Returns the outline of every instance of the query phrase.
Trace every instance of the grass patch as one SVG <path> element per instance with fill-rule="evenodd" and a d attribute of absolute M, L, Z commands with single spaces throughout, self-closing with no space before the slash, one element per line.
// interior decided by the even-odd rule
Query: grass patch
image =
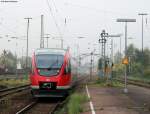
<path fill-rule="evenodd" d="M 83 109 L 81 105 L 82 104 L 87 101 L 88 101 L 88 100 L 87 96 L 82 94 L 76 93 L 72 95 L 71 96 L 67 106 L 68 108 L 68 114 L 80 114 L 80 112 L 83 112 Z"/>
<path fill-rule="evenodd" d="M 0 80 L 0 85 L 10 87 L 14 87 L 23 85 L 28 84 L 30 83 L 28 79 L 9 79 L 7 80 Z"/>
<path fill-rule="evenodd" d="M 93 82 L 88 84 L 89 85 L 97 86 L 102 87 L 123 87 L 124 86 L 121 82 L 114 80 L 110 80 L 102 79 L 98 78 L 97 80 Z"/>
<path fill-rule="evenodd" d="M 62 109 L 58 111 L 54 114 L 81 114 L 79 113 L 83 112 L 82 104 L 88 101 L 88 97 L 86 95 L 79 93 L 76 93 L 72 94 L 69 98 L 68 103 L 62 108 L 60 108 Z"/>

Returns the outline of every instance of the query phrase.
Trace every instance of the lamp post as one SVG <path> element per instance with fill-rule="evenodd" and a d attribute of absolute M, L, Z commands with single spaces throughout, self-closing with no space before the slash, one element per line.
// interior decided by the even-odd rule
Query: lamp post
<path fill-rule="evenodd" d="M 140 13 L 137 15 L 142 16 L 142 55 L 143 53 L 143 35 L 144 37 L 143 30 L 143 16 L 149 15 L 146 13 Z"/>
<path fill-rule="evenodd" d="M 144 36 L 143 27 L 144 29 L 143 24 L 143 17 L 149 14 L 145 13 L 139 13 L 138 15 L 142 17 L 142 51 L 141 49 L 142 53 L 142 57 L 141 55 L 142 63 L 142 70 L 143 69 L 144 69 L 144 58 L 143 55 L 144 57 L 143 49 L 144 51 L 143 47 L 144 49 L 143 42 L 143 38 Z M 143 70 L 142 71 L 141 73 L 143 76 L 143 73 L 144 75 Z"/>
<path fill-rule="evenodd" d="M 127 54 L 127 23 L 130 22 L 136 22 L 136 19 L 117 19 L 117 22 L 124 22 L 125 24 L 125 57 L 128 61 L 127 57 L 128 59 Z M 127 64 L 125 64 L 125 78 L 124 76 L 125 80 L 125 84 L 124 87 L 125 85 L 124 89 L 124 93 L 128 93 L 127 84 Z"/>

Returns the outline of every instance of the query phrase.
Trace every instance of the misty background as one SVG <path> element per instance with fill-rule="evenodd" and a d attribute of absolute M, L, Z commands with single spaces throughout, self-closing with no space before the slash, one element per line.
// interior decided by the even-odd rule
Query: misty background
<path fill-rule="evenodd" d="M 26 56 L 26 40 L 18 40 L 10 38 L 15 37 L 22 39 L 26 39 L 27 20 L 23 19 L 27 17 L 31 17 L 30 23 L 29 34 L 29 56 L 31 56 L 33 51 L 41 46 L 40 45 L 41 18 L 41 15 L 44 15 L 44 34 L 50 34 L 51 37 L 61 38 L 61 36 L 64 40 L 64 47 L 66 48 L 69 46 L 74 54 L 77 52 L 77 45 L 79 45 L 80 53 L 88 53 L 96 49 L 96 53 L 100 53 L 98 40 L 103 29 L 110 34 L 122 34 L 121 39 L 122 37 L 122 53 L 124 49 L 124 23 L 117 23 L 116 20 L 118 18 L 134 18 L 138 21 L 135 23 L 128 23 L 128 37 L 133 39 L 128 39 L 128 44 L 133 43 L 136 47 L 141 48 L 141 16 L 138 15 L 138 13 L 144 12 L 149 14 L 150 8 L 149 6 L 150 2 L 149 0 L 112 0 L 52 0 L 18 0 L 18 3 L 0 3 L 0 40 L 1 44 L 0 47 L 0 51 L 5 49 L 10 50 L 14 53 L 16 52 L 18 56 Z M 149 15 L 144 17 L 144 47 L 149 47 L 150 41 L 149 36 L 150 38 L 150 19 Z M 49 39 L 49 47 L 60 47 L 61 45 L 60 40 Z M 116 53 L 119 49 L 119 38 L 114 38 L 114 52 Z M 79 39 L 78 37 L 84 37 L 83 39 Z M 108 49 L 107 53 L 109 54 L 110 52 Z M 109 42 L 107 45 L 109 46 Z"/>

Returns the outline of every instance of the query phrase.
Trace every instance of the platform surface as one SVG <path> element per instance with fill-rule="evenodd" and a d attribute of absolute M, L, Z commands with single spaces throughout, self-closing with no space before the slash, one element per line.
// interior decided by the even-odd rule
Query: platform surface
<path fill-rule="evenodd" d="M 89 93 L 91 98 L 90 99 L 93 105 L 95 113 L 98 114 L 150 114 L 150 89 L 148 89 L 136 86 L 130 85 L 128 86 L 129 92 L 128 94 L 124 94 L 123 92 L 123 88 L 100 87 L 96 86 L 92 86 L 88 85 L 87 88 L 88 86 Z M 87 102 L 84 106 L 84 112 L 81 114 L 92 114 L 90 104 L 88 103 Z"/>

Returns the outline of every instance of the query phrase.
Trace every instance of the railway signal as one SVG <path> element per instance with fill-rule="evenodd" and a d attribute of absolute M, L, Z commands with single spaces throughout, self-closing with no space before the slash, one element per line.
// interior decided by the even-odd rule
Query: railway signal
<path fill-rule="evenodd" d="M 102 65 L 102 76 L 105 77 L 105 69 L 104 71 L 105 67 L 105 54 L 106 42 L 107 42 L 106 37 L 106 36 L 109 34 L 104 31 L 106 30 L 102 30 L 102 33 L 100 35 L 101 39 L 99 39 L 99 43 L 103 44 L 102 45 L 102 50 L 101 50 L 103 62 Z"/>

